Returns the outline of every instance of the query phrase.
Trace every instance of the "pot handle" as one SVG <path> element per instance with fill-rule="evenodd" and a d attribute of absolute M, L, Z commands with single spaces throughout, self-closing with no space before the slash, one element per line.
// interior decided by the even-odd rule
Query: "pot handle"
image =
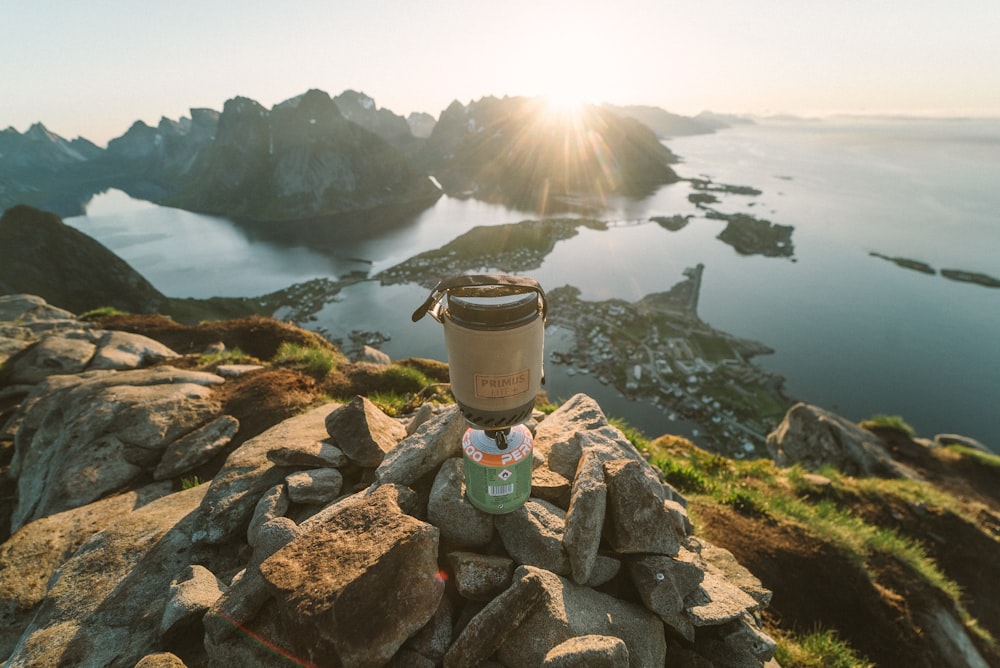
<path fill-rule="evenodd" d="M 466 288 L 470 288 L 494 286 L 510 288 L 510 290 L 502 290 L 498 294 L 517 294 L 532 291 L 537 292 L 541 300 L 541 314 L 544 322 L 547 312 L 547 302 L 545 294 L 539 283 L 534 278 L 502 274 L 472 274 L 448 277 L 440 280 L 428 297 L 414 312 L 411 317 L 413 322 L 420 320 L 428 312 L 440 322 L 441 318 L 437 307 L 441 298 L 451 290 L 460 290 Z"/>

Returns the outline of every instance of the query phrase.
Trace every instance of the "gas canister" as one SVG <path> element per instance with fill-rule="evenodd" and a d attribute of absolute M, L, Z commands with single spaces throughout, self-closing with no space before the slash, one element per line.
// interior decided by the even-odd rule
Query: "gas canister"
<path fill-rule="evenodd" d="M 502 514 L 510 512 L 521 506 L 530 497 L 532 466 L 532 438 L 530 430 L 525 425 L 517 425 L 507 429 L 489 431 L 470 428 L 465 433 L 462 439 L 466 494 L 471 503 L 477 508 L 490 514 Z"/>

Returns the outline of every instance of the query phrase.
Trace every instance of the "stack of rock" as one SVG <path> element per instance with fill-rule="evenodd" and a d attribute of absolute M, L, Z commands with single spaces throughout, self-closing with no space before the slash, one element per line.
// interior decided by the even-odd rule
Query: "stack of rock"
<path fill-rule="evenodd" d="M 455 406 L 426 406 L 409 419 L 390 418 L 362 396 L 344 405 L 332 403 L 282 422 L 236 448 L 211 482 L 179 491 L 171 481 L 140 483 L 183 457 L 186 451 L 217 447 L 231 427 L 210 395 L 223 377 L 159 368 L 52 376 L 33 389 L 12 420 L 19 491 L 13 534 L 0 548 L 0 654 L 8 668 L 33 665 L 270 666 L 287 662 L 323 666 L 759 666 L 772 660 L 775 643 L 761 631 L 759 615 L 771 595 L 731 554 L 693 535 L 684 500 L 607 420 L 594 400 L 578 394 L 549 416 L 536 415 L 533 495 L 522 507 L 506 515 L 486 515 L 465 498 L 460 442 L 467 425 Z M 182 429 L 160 419 L 171 396 L 177 407 L 170 420 L 186 420 Z M 77 455 L 84 442 L 98 454 L 87 467 Z M 33 483 L 31 468 L 46 471 L 44 484 Z M 97 434 L 82 436 L 83 425 L 98 425 Z M 128 467 L 113 467 L 116 457 L 127 459 Z M 128 472 L 102 476 L 102 469 Z M 164 386 L 174 392 L 146 392 Z"/>

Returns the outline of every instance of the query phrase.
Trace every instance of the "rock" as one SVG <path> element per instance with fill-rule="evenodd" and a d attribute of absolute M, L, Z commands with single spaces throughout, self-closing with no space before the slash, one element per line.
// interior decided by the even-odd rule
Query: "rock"
<path fill-rule="evenodd" d="M 132 665 L 157 648 L 160 625 L 172 577 L 191 561 L 191 534 L 205 486 L 199 486 L 158 499 L 132 512 L 120 516 L 106 528 L 90 537 L 54 575 L 45 599 L 5 665 L 9 668 L 44 665 Z"/>
<path fill-rule="evenodd" d="M 153 474 L 154 480 L 166 480 L 191 470 L 208 461 L 227 446 L 239 430 L 239 421 L 231 416 L 223 415 L 171 443 L 165 448 L 159 464 L 155 468 Z"/>
<path fill-rule="evenodd" d="M 87 539 L 136 509 L 171 493 L 171 485 L 164 483 L 155 483 L 135 491 L 113 496 L 76 508 L 36 520 L 24 526 L 0 546 L 0 657 L 8 656 L 44 598 L 52 575 Z"/>
<path fill-rule="evenodd" d="M 455 584 L 460 595 L 466 599 L 476 601 L 488 601 L 511 585 L 515 562 L 506 556 L 494 555 L 482 555 L 470 552 L 456 551 L 448 554 L 447 561 Z"/>
<path fill-rule="evenodd" d="M 603 467 L 608 490 L 605 536 L 612 547 L 619 553 L 647 553 L 676 556 L 685 534 L 679 530 L 675 518 L 678 504 L 668 505 L 664 488 L 643 469 L 649 465 L 633 460 L 617 460 L 604 463 Z"/>
<path fill-rule="evenodd" d="M 542 500 L 529 498 L 521 507 L 509 513 L 495 516 L 495 526 L 507 552 L 517 563 L 534 566 L 561 574 L 570 574 L 569 559 L 563 545 L 563 537 L 565 529 L 565 513 L 560 509 Z"/>
<path fill-rule="evenodd" d="M 289 472 L 287 468 L 277 466 L 267 457 L 271 451 L 291 443 L 316 443 L 327 437 L 325 419 L 338 404 L 330 403 L 284 421 L 247 441 L 229 455 L 224 465 L 210 485 L 203 504 L 205 526 L 195 537 L 195 541 L 216 544 L 224 542 L 245 529 L 262 494 L 282 481 Z"/>
<path fill-rule="evenodd" d="M 572 638 L 556 646 L 546 654 L 541 665 L 544 668 L 628 668 L 630 664 L 627 646 L 620 638 L 598 635 L 586 635 Z"/>
<path fill-rule="evenodd" d="M 446 459 L 461 456 L 461 439 L 468 426 L 457 405 L 451 405 L 418 428 L 412 435 L 408 436 L 391 451 L 375 471 L 375 479 L 380 484 L 393 483 L 403 485 L 411 485 L 423 476 L 436 470 Z"/>
<path fill-rule="evenodd" d="M 434 480 L 428 502 L 428 520 L 440 529 L 442 539 L 457 546 L 468 547 L 480 547 L 488 544 L 492 538 L 494 530 L 494 517 L 478 509 L 467 499 L 464 481 L 464 467 L 462 458 L 455 457 L 447 460 L 442 464 Z"/>
<path fill-rule="evenodd" d="M 598 553 L 593 566 L 590 577 L 586 583 L 588 587 L 596 588 L 614 579 L 618 574 L 622 565 L 622 561 L 608 554 Z"/>
<path fill-rule="evenodd" d="M 935 444 L 939 446 L 958 445 L 974 449 L 986 453 L 992 454 L 992 450 L 980 441 L 969 437 L 956 434 L 936 434 L 933 440 Z"/>
<path fill-rule="evenodd" d="M 515 584 L 520 578 L 538 577 L 543 590 L 542 601 L 534 607 L 523 621 L 512 630 L 497 651 L 497 656 L 505 666 L 519 666 L 540 665 L 549 651 L 574 636 L 599 635 L 621 638 L 627 647 L 631 664 L 638 666 L 664 666 L 666 656 L 666 644 L 662 623 L 656 615 L 636 605 L 573 583 L 550 572 L 528 566 L 522 566 L 515 571 Z"/>
<path fill-rule="evenodd" d="M 421 425 L 430 420 L 434 413 L 434 407 L 428 403 L 424 403 L 418 408 L 416 412 L 406 425 L 406 435 L 409 436 L 413 434 Z"/>
<path fill-rule="evenodd" d="M 600 545 L 605 518 L 607 491 L 600 459 L 594 451 L 588 450 L 581 458 L 573 482 L 569 509 L 566 516 L 563 544 L 570 562 L 573 579 L 578 584 L 585 584 L 590 579 Z"/>
<path fill-rule="evenodd" d="M 257 541 L 257 534 L 260 527 L 264 524 L 279 517 L 283 517 L 288 510 L 289 504 L 288 490 L 285 484 L 281 483 L 273 487 L 262 495 L 255 507 L 252 517 L 247 530 L 247 543 L 253 547 Z"/>
<path fill-rule="evenodd" d="M 774 657 L 776 642 L 767 634 L 762 631 L 751 615 L 745 615 L 740 618 L 719 626 L 708 633 L 699 634 L 694 646 L 701 655 L 718 665 L 752 668 L 756 668 L 771 661 Z"/>
<path fill-rule="evenodd" d="M 556 506 L 565 510 L 569 509 L 572 483 L 566 478 L 550 469 L 547 464 L 536 465 L 532 473 L 532 484 L 531 495 L 549 502 Z"/>
<path fill-rule="evenodd" d="M 87 369 L 92 370 L 108 369 L 121 370 L 142 368 L 167 360 L 179 357 L 177 353 L 161 343 L 140 334 L 118 331 L 106 331 L 101 333 L 97 345 L 97 350 Z"/>
<path fill-rule="evenodd" d="M 377 487 L 359 503 L 343 507 L 337 514 L 313 523 L 298 537 L 261 564 L 261 572 L 277 603 L 280 619 L 288 630 L 288 639 L 302 657 L 332 663 L 332 656 L 344 666 L 382 666 L 396 653 L 408 637 L 429 622 L 439 604 L 445 586 L 437 574 L 438 529 L 400 512 L 391 489 L 382 492 Z"/>
<path fill-rule="evenodd" d="M 330 413 L 326 420 L 326 429 L 334 444 L 342 450 L 349 460 L 359 466 L 373 468 L 382 463 L 386 453 L 393 449 L 406 435 L 405 427 L 382 411 L 365 397 L 358 396 L 349 403 Z"/>
<path fill-rule="evenodd" d="M 607 419 L 597 402 L 585 394 L 578 394 L 573 396 L 538 424 L 532 447 L 547 460 L 549 452 L 554 444 L 563 442 L 572 438 L 577 431 L 595 429 L 608 425 Z M 576 461 L 565 472 L 549 465 L 552 470 L 559 472 L 568 479 L 572 479 L 576 466 Z"/>
<path fill-rule="evenodd" d="M 191 565 L 184 568 L 170 584 L 170 592 L 163 613 L 160 626 L 160 636 L 165 635 L 177 628 L 186 626 L 199 621 L 205 613 L 222 595 L 229 588 L 204 567 L 199 565 Z"/>
<path fill-rule="evenodd" d="M 519 567 L 511 585 L 489 603 L 470 620 L 445 655 L 444 668 L 472 668 L 480 665 L 496 651 L 519 625 L 533 613 L 535 607 L 542 603 L 545 594 L 543 581 L 538 572 Z M 521 663 L 508 663 L 505 665 L 529 665 Z"/>
<path fill-rule="evenodd" d="M 772 598 L 772 592 L 764 587 L 759 579 L 737 561 L 734 555 L 728 550 L 692 537 L 691 540 L 700 545 L 698 552 L 708 569 L 720 574 L 727 582 L 738 587 L 753 598 L 761 608 L 768 607 Z"/>
<path fill-rule="evenodd" d="M 7 382 L 14 384 L 37 384 L 50 375 L 76 374 L 82 372 L 87 366 L 97 350 L 97 346 L 85 338 L 67 336 L 65 334 L 47 336 L 10 361 Z"/>
<path fill-rule="evenodd" d="M 766 439 L 768 451 L 779 466 L 787 467 L 797 463 L 815 471 L 827 464 L 834 466 L 848 475 L 919 479 L 919 475 L 908 467 L 894 460 L 880 439 L 866 430 L 840 416 L 815 406 L 799 402 L 789 409 L 782 422 Z"/>
<path fill-rule="evenodd" d="M 413 650 L 425 657 L 440 665 L 453 640 L 453 634 L 455 611 L 450 598 L 445 594 L 431 619 L 425 626 L 407 640 L 405 647 Z"/>
<path fill-rule="evenodd" d="M 741 589 L 725 580 L 722 576 L 711 571 L 705 571 L 704 577 L 699 585 L 685 600 L 685 610 L 694 627 L 717 626 L 741 617 L 746 613 L 751 612 L 759 608 L 758 602 Z"/>
<path fill-rule="evenodd" d="M 285 480 L 290 501 L 302 504 L 324 505 L 335 500 L 340 493 L 343 483 L 343 476 L 337 469 L 326 468 L 307 471 L 302 471 L 288 475 Z"/>
<path fill-rule="evenodd" d="M 381 366 L 387 366 L 391 364 L 391 359 L 389 355 L 369 345 L 364 345 L 355 357 L 354 361 L 358 362 L 374 364 Z"/>
<path fill-rule="evenodd" d="M 0 322 L 72 322 L 74 327 L 78 326 L 75 316 L 70 312 L 64 309 L 50 305 L 42 297 L 26 294 L 6 294 L 0 296 Z"/>
<path fill-rule="evenodd" d="M 630 577 L 644 605 L 670 623 L 674 616 L 683 611 L 685 606 L 685 599 L 697 589 L 704 577 L 704 571 L 692 553 L 682 550 L 678 558 L 659 555 L 648 555 L 631 560 L 628 565 Z"/>
<path fill-rule="evenodd" d="M 216 373 L 221 376 L 228 379 L 236 378 L 265 368 L 264 366 L 256 364 L 224 364 L 218 365 L 215 369 Z"/>
<path fill-rule="evenodd" d="M 14 530 L 39 517 L 89 503 L 108 493 L 121 489 L 158 463 L 164 448 L 175 439 L 199 427 L 219 413 L 219 405 L 208 386 L 223 381 L 217 376 L 163 366 L 152 369 L 117 372 L 100 371 L 71 376 L 54 376 L 39 385 L 19 409 L 20 429 L 16 437 L 12 473 L 18 477 L 18 503 L 11 518 Z"/>
<path fill-rule="evenodd" d="M 317 468 L 324 467 L 340 468 L 348 463 L 348 458 L 341 449 L 329 442 L 329 440 L 322 441 L 308 441 L 292 443 L 269 452 L 268 457 L 276 464 L 280 466 Z"/>

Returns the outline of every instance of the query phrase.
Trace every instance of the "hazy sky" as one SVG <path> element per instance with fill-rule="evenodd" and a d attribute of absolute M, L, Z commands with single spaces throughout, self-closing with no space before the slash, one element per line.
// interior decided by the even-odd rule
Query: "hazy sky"
<path fill-rule="evenodd" d="M 216 0 L 0 0 L 0 128 L 11 126 L 23 132 L 36 120 L 69 139 L 81 135 L 102 145 L 140 119 L 152 125 L 162 116 L 177 119 L 193 107 L 220 109 L 231 96 L 249 96 L 267 107 L 316 87 L 335 95 L 349 88 L 366 92 L 382 106 L 402 115 L 421 110 L 436 116 L 455 98 L 463 103 L 488 95 L 553 95 L 595 102 L 656 105 L 677 113 L 693 114 L 706 109 L 723 112 L 824 114 L 833 112 L 1000 115 L 1000 0 L 572 0 L 283 0 L 237 2 Z"/>

